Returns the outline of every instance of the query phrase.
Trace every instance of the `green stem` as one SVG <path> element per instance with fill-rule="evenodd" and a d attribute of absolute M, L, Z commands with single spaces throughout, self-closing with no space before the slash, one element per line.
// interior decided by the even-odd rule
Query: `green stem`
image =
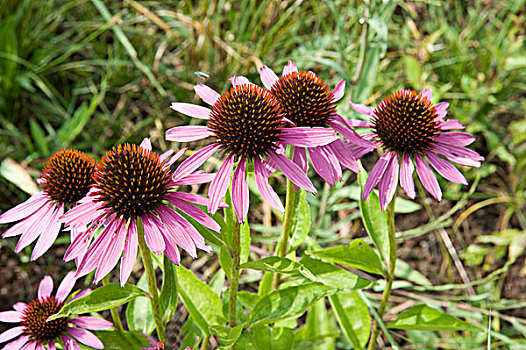
<path fill-rule="evenodd" d="M 389 266 L 389 271 L 386 271 L 386 277 L 387 281 L 378 310 L 378 314 L 380 319 L 383 317 L 391 291 L 394 279 L 397 255 L 396 250 L 395 222 L 394 211 L 396 196 L 394 196 L 387 209 L 389 245 L 390 249 Z M 375 321 L 372 335 L 368 347 L 369 350 L 374 350 L 376 346 L 376 340 L 379 334 L 380 330 L 378 323 Z"/>
<path fill-rule="evenodd" d="M 139 219 L 137 223 L 137 228 L 138 242 L 149 288 L 150 300 L 155 324 L 159 340 L 164 342 L 164 324 L 162 319 L 163 317 L 158 296 L 157 284 L 150 251 L 146 244 L 145 240 L 144 227 L 142 221 Z"/>
<path fill-rule="evenodd" d="M 201 343 L 200 350 L 208 350 L 209 341 L 210 337 L 210 335 L 205 335 L 203 338 Z"/>
<path fill-rule="evenodd" d="M 113 322 L 115 329 L 122 332 L 123 330 L 122 322 L 121 321 L 120 317 L 116 308 L 110 308 L 110 311 Z M 108 285 L 110 283 L 109 281 L 109 277 L 106 275 L 102 280 L 104 286 Z"/>
<path fill-rule="evenodd" d="M 292 215 L 293 211 L 294 201 L 295 192 L 293 183 L 287 178 L 286 198 L 285 211 L 283 219 L 283 229 L 281 239 L 279 243 L 278 257 L 285 257 L 287 253 L 288 249 L 288 240 L 290 235 L 290 231 Z M 274 273 L 272 285 L 272 290 L 277 290 L 279 285 L 280 276 L 279 273 Z"/>
<path fill-rule="evenodd" d="M 230 282 L 229 307 L 229 321 L 230 327 L 236 327 L 236 305 L 238 289 L 240 267 L 240 224 L 235 214 L 232 217 L 233 222 L 232 243 L 233 243 L 232 250 L 233 259 L 232 260 L 232 266 Z"/>

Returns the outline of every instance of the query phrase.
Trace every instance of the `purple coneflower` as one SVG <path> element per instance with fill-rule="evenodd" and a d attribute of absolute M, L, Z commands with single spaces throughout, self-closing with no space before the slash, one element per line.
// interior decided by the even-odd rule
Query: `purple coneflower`
<path fill-rule="evenodd" d="M 49 321 L 45 321 L 52 315 L 58 313 L 65 304 L 75 299 L 90 294 L 90 290 L 82 291 L 69 301 L 65 302 L 76 282 L 75 273 L 70 271 L 61 283 L 55 296 L 50 295 L 53 289 L 53 279 L 49 276 L 45 276 L 40 283 L 38 290 L 38 298 L 27 304 L 20 302 L 13 304 L 14 311 L 8 311 L 0 312 L 0 322 L 17 323 L 21 324 L 0 334 L 0 343 L 11 341 L 2 348 L 6 350 L 43 350 L 47 344 L 48 349 L 56 349 L 55 344 L 61 340 L 65 349 L 80 350 L 78 341 L 88 346 L 98 349 L 104 349 L 102 342 L 92 333 L 85 329 L 96 330 L 105 329 L 112 326 L 111 322 L 93 316 L 64 317 Z"/>
<path fill-rule="evenodd" d="M 283 212 L 284 209 L 279 198 L 268 182 L 269 177 L 277 167 L 298 187 L 316 193 L 315 189 L 306 175 L 304 170 L 282 154 L 286 145 L 305 147 L 321 146 L 333 142 L 337 137 L 332 130 L 318 127 L 308 128 L 304 127 L 284 128 L 282 108 L 269 92 L 251 83 L 244 77 L 232 77 L 231 81 L 233 86 L 229 91 L 221 95 L 206 85 L 198 85 L 194 88 L 196 92 L 212 109 L 185 103 L 172 103 L 171 108 L 184 114 L 209 121 L 207 126 L 185 126 L 175 127 L 167 131 L 166 140 L 185 142 L 212 137 L 214 142 L 200 150 L 183 162 L 174 175 L 179 176 L 195 170 L 217 151 L 226 154 L 226 158 L 210 185 L 208 210 L 212 213 L 216 211 L 228 188 L 235 160 L 239 162 L 234 172 L 232 180 L 232 200 L 239 222 L 245 221 L 248 210 L 248 184 L 246 180 L 247 161 L 253 164 L 256 183 L 262 197 L 273 207 Z"/>
<path fill-rule="evenodd" d="M 372 133 L 363 136 L 372 140 L 376 147 L 381 147 L 386 151 L 373 168 L 364 187 L 363 196 L 364 201 L 379 182 L 379 197 L 382 210 L 386 209 L 394 196 L 400 172 L 400 184 L 410 198 L 415 198 L 413 175 L 415 167 L 419 178 L 423 185 L 436 200 L 440 201 L 443 196 L 436 177 L 426 162 L 429 162 L 437 172 L 445 178 L 453 182 L 467 185 L 467 181 L 458 169 L 440 155 L 461 165 L 479 168 L 484 157 L 473 151 L 464 147 L 472 143 L 476 139 L 471 135 L 464 132 L 448 132 L 454 129 L 463 129 L 464 127 L 459 121 L 454 119 L 444 120 L 449 104 L 445 101 L 432 106 L 432 94 L 429 88 L 418 94 L 414 91 L 405 89 L 392 94 L 381 102 L 375 110 L 360 104 L 350 102 L 353 109 L 372 118 L 371 122 L 366 122 L 358 120 L 347 120 L 349 126 L 372 128 Z"/>
<path fill-rule="evenodd" d="M 292 60 L 284 68 L 280 79 L 268 66 L 263 66 L 260 70 L 261 81 L 283 108 L 285 118 L 295 127 L 311 127 L 332 128 L 344 136 L 351 145 L 371 148 L 370 142 L 364 140 L 353 130 L 349 128 L 341 116 L 336 113 L 336 102 L 343 97 L 345 86 L 345 81 L 341 80 L 332 92 L 327 83 L 311 71 L 299 71 Z M 340 164 L 355 172 L 359 172 L 355 156 L 349 146 L 341 138 L 324 145 L 316 145 L 308 147 L 294 147 L 293 161 L 305 171 L 307 167 L 307 150 L 311 163 L 318 174 L 330 185 L 334 185 L 336 180 L 341 181 L 342 177 L 342 170 Z"/>
<path fill-rule="evenodd" d="M 58 151 L 51 156 L 43 168 L 43 174 L 39 181 L 42 191 L 32 196 L 25 202 L 0 215 L 0 224 L 23 220 L 13 226 L 1 236 L 5 238 L 22 234 L 15 249 L 17 253 L 30 244 L 39 237 L 31 256 L 31 260 L 35 260 L 47 251 L 53 244 L 61 229 L 59 218 L 64 213 L 65 209 L 73 206 L 87 194 L 93 181 L 92 176 L 94 172 L 94 161 L 89 155 L 77 150 L 66 149 Z"/>
<path fill-rule="evenodd" d="M 173 149 L 160 156 L 152 152 L 149 139 L 145 139 L 140 146 L 129 144 L 119 145 L 108 151 L 96 168 L 92 190 L 80 204 L 64 215 L 62 219 L 69 227 L 88 226 L 88 230 L 76 236 L 65 254 L 65 260 L 81 257 L 76 276 L 82 276 L 97 268 L 95 279 L 96 283 L 112 270 L 122 255 L 120 274 L 121 286 L 125 283 L 129 276 L 136 260 L 138 243 L 138 225 L 143 223 L 146 245 L 156 254 L 165 253 L 175 264 L 179 264 L 180 258 L 177 244 L 193 257 L 196 257 L 196 247 L 209 252 L 210 248 L 196 229 L 187 219 L 167 204 L 169 203 L 210 229 L 219 232 L 220 228 L 217 223 L 192 203 L 205 205 L 207 200 L 197 195 L 175 191 L 175 186 L 199 184 L 210 181 L 211 175 L 198 172 L 173 175 L 170 166 L 184 153 L 185 148 L 173 156 Z M 91 238 L 100 227 L 101 231 L 86 252 Z"/>

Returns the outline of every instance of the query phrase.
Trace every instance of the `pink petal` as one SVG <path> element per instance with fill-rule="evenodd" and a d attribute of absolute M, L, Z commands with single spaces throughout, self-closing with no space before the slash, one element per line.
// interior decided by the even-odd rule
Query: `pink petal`
<path fill-rule="evenodd" d="M 38 342 L 36 346 L 35 350 L 45 350 L 44 346 L 42 342 Z"/>
<path fill-rule="evenodd" d="M 220 232 L 220 227 L 215 220 L 211 218 L 200 209 L 184 200 L 172 195 L 170 198 L 167 198 L 172 204 L 180 210 L 184 212 L 194 219 L 200 223 L 216 232 Z M 206 205 L 206 199 L 203 198 L 205 201 L 204 205 Z"/>
<path fill-rule="evenodd" d="M 0 224 L 2 224 L 17 221 L 27 217 L 31 215 L 37 211 L 50 200 L 48 196 L 43 192 L 40 192 L 33 195 L 26 201 L 3 213 L 0 217 Z"/>
<path fill-rule="evenodd" d="M 18 302 L 13 305 L 13 309 L 21 313 L 25 311 L 25 309 L 29 306 L 25 303 L 22 302 Z"/>
<path fill-rule="evenodd" d="M 77 342 L 73 339 L 68 336 L 64 335 L 61 335 L 61 337 L 64 343 L 64 346 L 65 350 L 81 350 L 81 349 Z"/>
<path fill-rule="evenodd" d="M 345 119 L 346 124 L 350 127 L 373 128 L 371 127 L 374 127 L 374 123 L 367 121 L 355 119 Z"/>
<path fill-rule="evenodd" d="M 93 227 L 92 226 L 89 230 L 82 232 L 76 237 L 72 240 L 70 245 L 66 251 L 64 257 L 64 261 L 69 261 L 73 259 L 84 256 L 88 248 L 91 238 L 96 230 L 98 229 L 99 225 Z"/>
<path fill-rule="evenodd" d="M 340 100 L 343 96 L 345 92 L 345 80 L 341 80 L 336 86 L 333 92 L 333 98 L 332 102 L 336 102 Z"/>
<path fill-rule="evenodd" d="M 249 204 L 249 200 L 248 183 L 246 180 L 246 160 L 243 156 L 238 163 L 233 175 L 232 182 L 232 198 L 233 206 L 237 216 L 240 223 L 245 221 L 248 212 Z"/>
<path fill-rule="evenodd" d="M 268 67 L 266 65 L 260 68 L 260 77 L 263 84 L 268 90 L 271 90 L 273 85 L 279 80 L 278 76 Z"/>
<path fill-rule="evenodd" d="M 15 248 L 15 252 L 18 253 L 24 248 L 30 244 L 41 234 L 42 230 L 48 227 L 50 223 L 51 219 L 51 214 L 55 208 L 55 204 L 49 203 L 36 212 L 25 220 L 29 225 L 23 233 L 17 244 Z M 4 233 L 3 237 L 7 237 L 11 230 L 9 230 Z"/>
<path fill-rule="evenodd" d="M 151 142 L 149 138 L 144 138 L 139 147 L 143 148 L 150 151 L 152 150 L 152 147 Z"/>
<path fill-rule="evenodd" d="M 69 300 L 65 303 L 68 304 L 72 302 L 72 301 L 83 297 L 91 293 L 92 291 L 91 289 L 87 289 L 80 292 L 74 296 Z"/>
<path fill-rule="evenodd" d="M 209 130 L 207 126 L 181 126 L 172 128 L 167 131 L 165 136 L 166 140 L 172 141 L 183 142 L 189 142 L 203 139 L 213 135 L 213 131 Z"/>
<path fill-rule="evenodd" d="M 349 100 L 349 102 L 351 106 L 356 112 L 370 116 L 374 116 L 374 110 L 362 104 L 356 104 Z"/>
<path fill-rule="evenodd" d="M 56 350 L 56 348 L 52 339 L 48 344 L 48 349 L 51 350 Z"/>
<path fill-rule="evenodd" d="M 104 253 L 99 261 L 96 273 L 94 278 L 96 284 L 113 269 L 116 265 L 124 249 L 125 240 L 127 231 L 126 225 L 122 220 L 118 220 L 118 223 L 112 233 L 112 237 L 108 244 Z"/>
<path fill-rule="evenodd" d="M 439 103 L 434 106 L 437 116 L 434 120 L 437 121 L 442 120 L 447 114 L 447 109 L 449 105 L 450 104 L 446 102 L 443 102 Z"/>
<path fill-rule="evenodd" d="M 174 264 L 179 265 L 180 263 L 180 255 L 177 246 L 176 242 L 174 241 L 173 240 L 172 236 L 165 235 L 165 240 L 166 248 L 164 253 Z"/>
<path fill-rule="evenodd" d="M 436 153 L 426 150 L 424 152 L 429 162 L 437 172 L 445 178 L 453 182 L 461 184 L 466 185 L 468 184 L 465 178 L 459 170 L 449 162 L 438 156 Z"/>
<path fill-rule="evenodd" d="M 298 70 L 294 62 L 290 60 L 289 60 L 287 65 L 284 67 L 282 75 L 283 76 L 290 74 L 294 72 L 297 72 Z"/>
<path fill-rule="evenodd" d="M 201 184 L 211 182 L 214 178 L 216 174 L 214 173 L 206 173 L 199 171 L 195 172 L 177 180 L 173 182 L 173 186 L 186 185 L 190 185 Z"/>
<path fill-rule="evenodd" d="M 193 172 L 198 168 L 209 158 L 215 153 L 217 149 L 219 149 L 220 145 L 214 143 L 203 148 L 192 155 L 188 158 L 174 171 L 173 180 L 176 181 L 180 179 L 185 177 Z"/>
<path fill-rule="evenodd" d="M 210 185 L 208 196 L 209 196 L 208 211 L 210 213 L 215 213 L 223 199 L 230 183 L 230 178 L 232 173 L 234 160 L 234 156 L 230 154 L 224 161 L 214 179 Z"/>
<path fill-rule="evenodd" d="M 360 172 L 357 162 L 352 153 L 346 146 L 342 140 L 337 140 L 327 146 L 331 148 L 333 153 L 338 160 L 340 164 L 356 173 Z"/>
<path fill-rule="evenodd" d="M 167 207 L 161 206 L 158 210 L 160 218 L 165 225 L 166 230 L 163 234 L 165 241 L 174 242 L 182 248 L 191 256 L 195 258 L 196 256 L 196 247 L 194 242 L 188 235 L 184 229 L 179 221 L 180 216 L 174 215 L 177 213 L 172 209 Z M 169 250 L 168 244 L 165 252 Z M 177 250 L 174 246 L 173 249 Z"/>
<path fill-rule="evenodd" d="M 172 210 L 172 215 L 179 224 L 184 230 L 185 234 L 189 236 L 194 243 L 196 247 L 203 250 L 208 252 L 211 251 L 211 247 L 208 246 L 202 236 L 188 220 L 175 211 Z"/>
<path fill-rule="evenodd" d="M 67 330 L 75 339 L 84 344 L 92 347 L 98 349 L 103 349 L 104 347 L 103 343 L 92 333 L 88 331 L 81 328 L 67 327 Z"/>
<path fill-rule="evenodd" d="M 297 127 L 293 128 L 281 128 L 280 140 L 287 144 L 295 146 L 304 147 L 313 147 L 325 145 L 338 139 L 337 135 L 331 129 L 319 127 Z"/>
<path fill-rule="evenodd" d="M 111 220 L 107 225 L 102 231 L 92 244 L 87 252 L 82 259 L 82 260 L 77 269 L 76 276 L 77 278 L 86 274 L 90 272 L 97 267 L 106 249 L 111 242 L 111 237 L 115 231 L 114 231 L 117 226 L 117 220 Z"/>
<path fill-rule="evenodd" d="M 440 124 L 438 128 L 442 130 L 449 130 L 462 129 L 466 128 L 457 120 L 453 119 L 449 119 L 445 121 L 444 121 Z"/>
<path fill-rule="evenodd" d="M 272 151 L 268 158 L 276 164 L 286 177 L 299 187 L 313 193 L 318 193 L 312 184 L 312 183 L 300 167 L 294 163 L 286 157 L 280 154 L 273 152 Z"/>
<path fill-rule="evenodd" d="M 392 151 L 388 151 L 380 158 L 371 171 L 364 186 L 362 197 L 361 199 L 365 201 L 373 189 L 378 183 L 383 175 L 393 155 Z"/>
<path fill-rule="evenodd" d="M 61 302 L 65 301 L 67 297 L 70 293 L 74 286 L 76 282 L 75 273 L 74 271 L 70 271 L 64 278 L 60 284 L 57 291 L 56 295 L 56 299 L 60 302 Z"/>
<path fill-rule="evenodd" d="M 22 319 L 22 313 L 17 311 L 2 311 L 4 312 L 0 312 L 0 322 L 13 323 L 17 323 L 21 321 Z"/>
<path fill-rule="evenodd" d="M 330 186 L 334 185 L 336 180 L 341 180 L 341 169 L 339 163 L 334 154 L 326 152 L 321 146 L 317 147 L 309 148 L 309 155 L 313 166 L 316 171 Z"/>
<path fill-rule="evenodd" d="M 177 103 L 173 102 L 170 108 L 171 108 L 181 113 L 191 117 L 208 120 L 211 113 L 211 109 L 197 105 L 185 103 Z"/>
<path fill-rule="evenodd" d="M 33 340 L 23 346 L 20 350 L 35 350 L 37 345 L 37 342 L 34 340 Z"/>
<path fill-rule="evenodd" d="M 56 239 L 60 231 L 62 223 L 57 219 L 64 214 L 64 204 L 60 204 L 58 208 L 54 211 L 50 219 L 49 226 L 44 229 L 37 242 L 34 248 L 31 257 L 31 261 L 35 260 L 41 256 L 52 246 Z"/>
<path fill-rule="evenodd" d="M 121 260 L 120 275 L 120 281 L 121 287 L 124 286 L 132 271 L 137 257 L 138 241 L 136 225 L 132 223 L 128 226 L 127 233 L 127 239 L 124 248 L 123 256 Z"/>
<path fill-rule="evenodd" d="M 98 330 L 105 329 L 109 328 L 113 326 L 112 322 L 96 317 L 88 316 L 80 316 L 73 319 L 70 319 L 69 323 L 71 323 L 79 327 L 88 329 L 93 330 Z"/>
<path fill-rule="evenodd" d="M 256 184 L 262 198 L 271 206 L 283 213 L 284 212 L 284 208 L 278 196 L 268 182 L 269 173 L 263 165 L 258 157 L 254 158 L 254 173 Z"/>
<path fill-rule="evenodd" d="M 437 143 L 433 145 L 432 149 L 438 153 L 455 162 L 459 164 L 474 167 L 480 167 L 480 161 L 484 161 L 484 157 L 481 156 L 476 152 L 466 148 L 448 144 Z"/>
<path fill-rule="evenodd" d="M 200 205 L 207 205 L 208 201 L 207 198 L 201 196 L 196 194 L 191 193 L 179 192 L 171 192 L 166 194 L 166 199 L 170 201 L 175 200 L 182 200 L 191 202 Z"/>
<path fill-rule="evenodd" d="M 53 289 L 53 281 L 51 277 L 52 276 L 46 275 L 42 280 L 39 285 L 38 292 L 38 298 L 42 300 L 42 299 L 47 298 L 50 296 Z"/>
<path fill-rule="evenodd" d="M 9 329 L 0 334 L 0 343 L 5 342 L 14 338 L 18 336 L 24 332 L 27 328 L 24 326 L 18 326 Z"/>
<path fill-rule="evenodd" d="M 369 147 L 374 148 L 371 142 L 364 139 L 355 131 L 348 126 L 346 122 L 342 117 L 337 114 L 332 114 L 333 120 L 328 123 L 332 128 L 338 132 L 351 143 L 356 146 Z"/>
<path fill-rule="evenodd" d="M 475 141 L 475 137 L 468 133 L 462 132 L 445 132 L 439 134 L 434 137 L 434 140 L 441 143 L 454 145 L 459 146 L 467 146 Z"/>
<path fill-rule="evenodd" d="M 431 102 L 432 100 L 432 90 L 430 89 L 424 89 L 424 90 L 420 92 L 420 96 L 425 98 L 429 101 Z"/>
<path fill-rule="evenodd" d="M 400 177 L 400 182 L 401 186 L 410 198 L 414 199 L 416 194 L 415 191 L 413 178 L 414 166 L 412 162 L 410 157 L 406 154 L 402 160 L 401 166 Z"/>
<path fill-rule="evenodd" d="M 435 176 L 429 167 L 421 156 L 417 153 L 415 155 L 416 167 L 417 173 L 424 187 L 439 202 L 442 198 L 442 192 L 440 188 L 437 180 Z"/>
<path fill-rule="evenodd" d="M 243 85 L 250 84 L 250 82 L 246 77 L 242 76 L 234 76 L 230 78 L 230 80 L 233 86 L 235 87 L 239 85 Z"/>
<path fill-rule="evenodd" d="M 22 335 L 17 339 L 7 344 L 3 347 L 3 350 L 19 350 L 26 344 L 30 337 L 30 335 Z"/>
<path fill-rule="evenodd" d="M 306 174 L 307 171 L 307 159 L 306 152 L 305 148 L 301 147 L 295 147 L 293 152 L 293 156 L 292 158 L 293 162 L 299 166 Z"/>
<path fill-rule="evenodd" d="M 217 100 L 220 96 L 221 95 L 211 88 L 203 84 L 199 84 L 199 85 L 194 86 L 194 90 L 201 99 L 208 104 L 212 106 L 214 105 Z"/>
<path fill-rule="evenodd" d="M 156 254 L 160 254 L 164 251 L 165 247 L 165 243 L 161 233 L 159 229 L 151 220 L 152 220 L 148 214 L 143 216 L 144 232 L 146 240 L 146 243 L 152 252 Z"/>
<path fill-rule="evenodd" d="M 398 182 L 399 165 L 398 164 L 398 154 L 394 152 L 385 171 L 380 180 L 379 187 L 379 197 L 381 210 L 384 211 L 386 210 L 394 195 L 395 194 Z"/>

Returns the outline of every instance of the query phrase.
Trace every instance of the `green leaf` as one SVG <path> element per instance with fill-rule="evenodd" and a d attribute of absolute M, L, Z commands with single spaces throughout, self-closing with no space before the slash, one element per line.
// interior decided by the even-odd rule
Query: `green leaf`
<path fill-rule="evenodd" d="M 245 263 L 241 265 L 241 268 L 251 269 L 261 271 L 277 272 L 285 274 L 299 274 L 299 270 L 302 266 L 301 264 L 287 258 L 283 258 L 275 256 L 267 257 L 258 260 Z"/>
<path fill-rule="evenodd" d="M 141 332 L 135 331 L 129 332 L 125 331 L 109 330 L 102 330 L 98 331 L 93 331 L 97 337 L 101 340 L 104 345 L 105 349 L 120 350 L 141 349 L 145 347 L 149 347 L 149 340 L 146 335 L 139 333 Z"/>
<path fill-rule="evenodd" d="M 342 246 L 332 247 L 316 251 L 307 251 L 308 255 L 316 257 L 328 262 L 341 264 L 369 272 L 383 275 L 384 271 L 379 258 L 374 250 L 368 245 L 360 239 L 355 239 L 347 246 Z"/>
<path fill-rule="evenodd" d="M 394 322 L 387 324 L 387 328 L 410 330 L 447 330 L 456 331 L 460 330 L 471 331 L 483 331 L 478 327 L 474 326 L 451 315 L 447 314 L 432 307 L 423 304 L 414 306 L 400 314 Z"/>
<path fill-rule="evenodd" d="M 240 224 L 240 262 L 241 263 L 243 263 L 248 261 L 249 250 L 251 242 L 250 232 L 250 228 L 247 222 L 244 222 Z"/>
<path fill-rule="evenodd" d="M 290 350 L 294 341 L 294 335 L 293 330 L 289 328 L 275 327 L 271 328 L 269 327 L 254 327 L 249 333 L 252 339 L 255 349 L 262 350 Z"/>
<path fill-rule="evenodd" d="M 239 302 L 242 306 L 250 311 L 252 311 L 254 307 L 259 301 L 261 298 L 261 296 L 257 294 L 246 291 L 239 291 L 237 297 L 237 298 Z"/>
<path fill-rule="evenodd" d="M 307 257 L 303 257 L 300 263 L 305 266 L 311 273 L 314 277 L 311 281 L 322 283 L 327 286 L 335 288 L 351 290 L 356 289 L 365 288 L 371 285 L 370 281 L 363 279 L 352 273 L 336 266 L 332 264 L 323 262 L 319 260 Z"/>
<path fill-rule="evenodd" d="M 87 313 L 106 310 L 123 304 L 138 297 L 144 297 L 148 294 L 136 286 L 127 284 L 123 288 L 117 283 L 111 283 L 109 284 L 98 288 L 89 294 L 83 297 L 74 300 L 68 304 L 64 305 L 60 312 L 49 317 L 48 321 L 62 317 L 66 317 L 72 314 Z"/>
<path fill-rule="evenodd" d="M 20 165 L 10 158 L 5 158 L 0 164 L 0 175 L 7 179 L 25 192 L 31 195 L 39 192 L 38 186 L 33 180 L 25 168 Z"/>
<path fill-rule="evenodd" d="M 40 126 L 35 119 L 32 118 L 29 120 L 30 124 L 30 128 L 32 137 L 36 144 L 39 151 L 41 155 L 47 156 L 50 153 L 48 144 L 45 138 L 45 134 L 43 130 Z"/>
<path fill-rule="evenodd" d="M 160 301 L 162 310 L 164 310 L 164 317 L 169 321 L 174 314 L 177 307 L 178 295 L 178 286 L 177 277 L 174 266 L 173 262 L 164 254 L 163 261 L 163 279 L 161 291 L 160 296 Z"/>
<path fill-rule="evenodd" d="M 321 338 L 326 338 L 319 344 L 317 344 L 317 349 L 322 350 L 333 350 L 335 345 L 333 337 L 326 337 L 326 335 L 331 334 L 332 329 L 331 320 L 325 304 L 325 299 L 323 297 L 313 304 L 308 312 L 305 327 L 302 331 L 308 338 L 313 340 Z"/>
<path fill-rule="evenodd" d="M 329 300 L 339 325 L 346 337 L 353 345 L 354 349 L 364 349 L 369 337 L 371 318 L 369 315 L 367 306 L 355 291 L 348 294 L 341 293 L 329 296 Z"/>
<path fill-rule="evenodd" d="M 151 304 L 149 298 L 137 298 L 130 301 L 126 309 L 126 318 L 129 329 L 133 331 L 139 331 L 149 335 L 154 331 L 155 326 Z M 142 275 L 136 286 L 146 291 L 148 288 L 146 274 Z"/>
<path fill-rule="evenodd" d="M 422 286 L 431 286 L 432 284 L 426 277 L 419 272 L 413 269 L 404 261 L 400 259 L 397 259 L 395 270 L 395 276 L 399 278 L 405 279 L 411 282 L 418 284 Z"/>
<path fill-rule="evenodd" d="M 233 328 L 226 326 L 217 326 L 211 327 L 213 334 L 219 337 L 220 341 L 220 348 L 227 348 L 233 345 L 241 335 L 245 324 L 239 324 Z"/>
<path fill-rule="evenodd" d="M 405 72 L 408 80 L 412 87 L 416 88 L 420 86 L 419 80 L 420 82 L 420 66 L 417 60 L 413 57 L 409 55 L 405 55 L 403 58 L 405 68 Z"/>
<path fill-rule="evenodd" d="M 320 283 L 313 283 L 290 287 L 273 291 L 262 298 L 254 307 L 252 321 L 253 324 L 261 324 L 274 322 L 292 316 L 302 314 L 306 308 L 320 298 L 335 292 L 335 290 Z"/>
<path fill-rule="evenodd" d="M 264 296 L 271 292 L 272 286 L 273 277 L 273 273 L 271 272 L 265 272 L 265 273 L 260 283 L 258 290 L 258 295 L 263 296 Z"/>
<path fill-rule="evenodd" d="M 196 324 L 207 334 L 211 334 L 210 329 L 210 325 L 224 325 L 226 321 L 222 313 L 222 304 L 218 295 L 205 283 L 200 280 L 190 271 L 181 266 L 176 266 L 177 276 L 179 284 L 179 294 L 182 300 Z"/>
<path fill-rule="evenodd" d="M 69 146 L 83 129 L 90 119 L 93 112 L 87 105 L 84 101 L 78 109 L 75 112 L 72 118 L 64 122 L 59 130 L 58 129 L 57 135 L 62 149 Z M 92 101 L 98 100 L 98 96 L 96 93 L 93 97 Z"/>
<path fill-rule="evenodd" d="M 222 246 L 219 249 L 219 261 L 222 268 L 225 272 L 227 277 L 230 279 L 232 268 L 232 258 L 229 251 L 226 247 Z"/>
<path fill-rule="evenodd" d="M 289 249 L 289 253 L 297 249 L 304 241 L 308 234 L 310 230 L 311 222 L 311 214 L 310 207 L 306 199 L 306 190 L 300 189 L 296 194 L 294 198 L 294 208 L 291 220 L 291 227 L 290 231 L 291 239 L 291 245 Z"/>

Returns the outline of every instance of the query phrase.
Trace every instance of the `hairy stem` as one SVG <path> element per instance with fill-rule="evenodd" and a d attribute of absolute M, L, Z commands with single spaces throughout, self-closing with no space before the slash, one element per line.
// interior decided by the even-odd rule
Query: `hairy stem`
<path fill-rule="evenodd" d="M 121 321 L 120 317 L 116 308 L 110 308 L 110 311 L 113 322 L 115 329 L 119 331 L 123 331 L 122 321 Z M 110 283 L 108 275 L 107 275 L 102 279 L 103 285 L 107 285 Z"/>
<path fill-rule="evenodd" d="M 235 214 L 232 217 L 233 222 L 232 243 L 233 243 L 232 250 L 232 266 L 230 282 L 229 307 L 229 321 L 230 327 L 236 327 L 236 306 L 238 287 L 239 280 L 240 264 L 240 224 Z"/>

